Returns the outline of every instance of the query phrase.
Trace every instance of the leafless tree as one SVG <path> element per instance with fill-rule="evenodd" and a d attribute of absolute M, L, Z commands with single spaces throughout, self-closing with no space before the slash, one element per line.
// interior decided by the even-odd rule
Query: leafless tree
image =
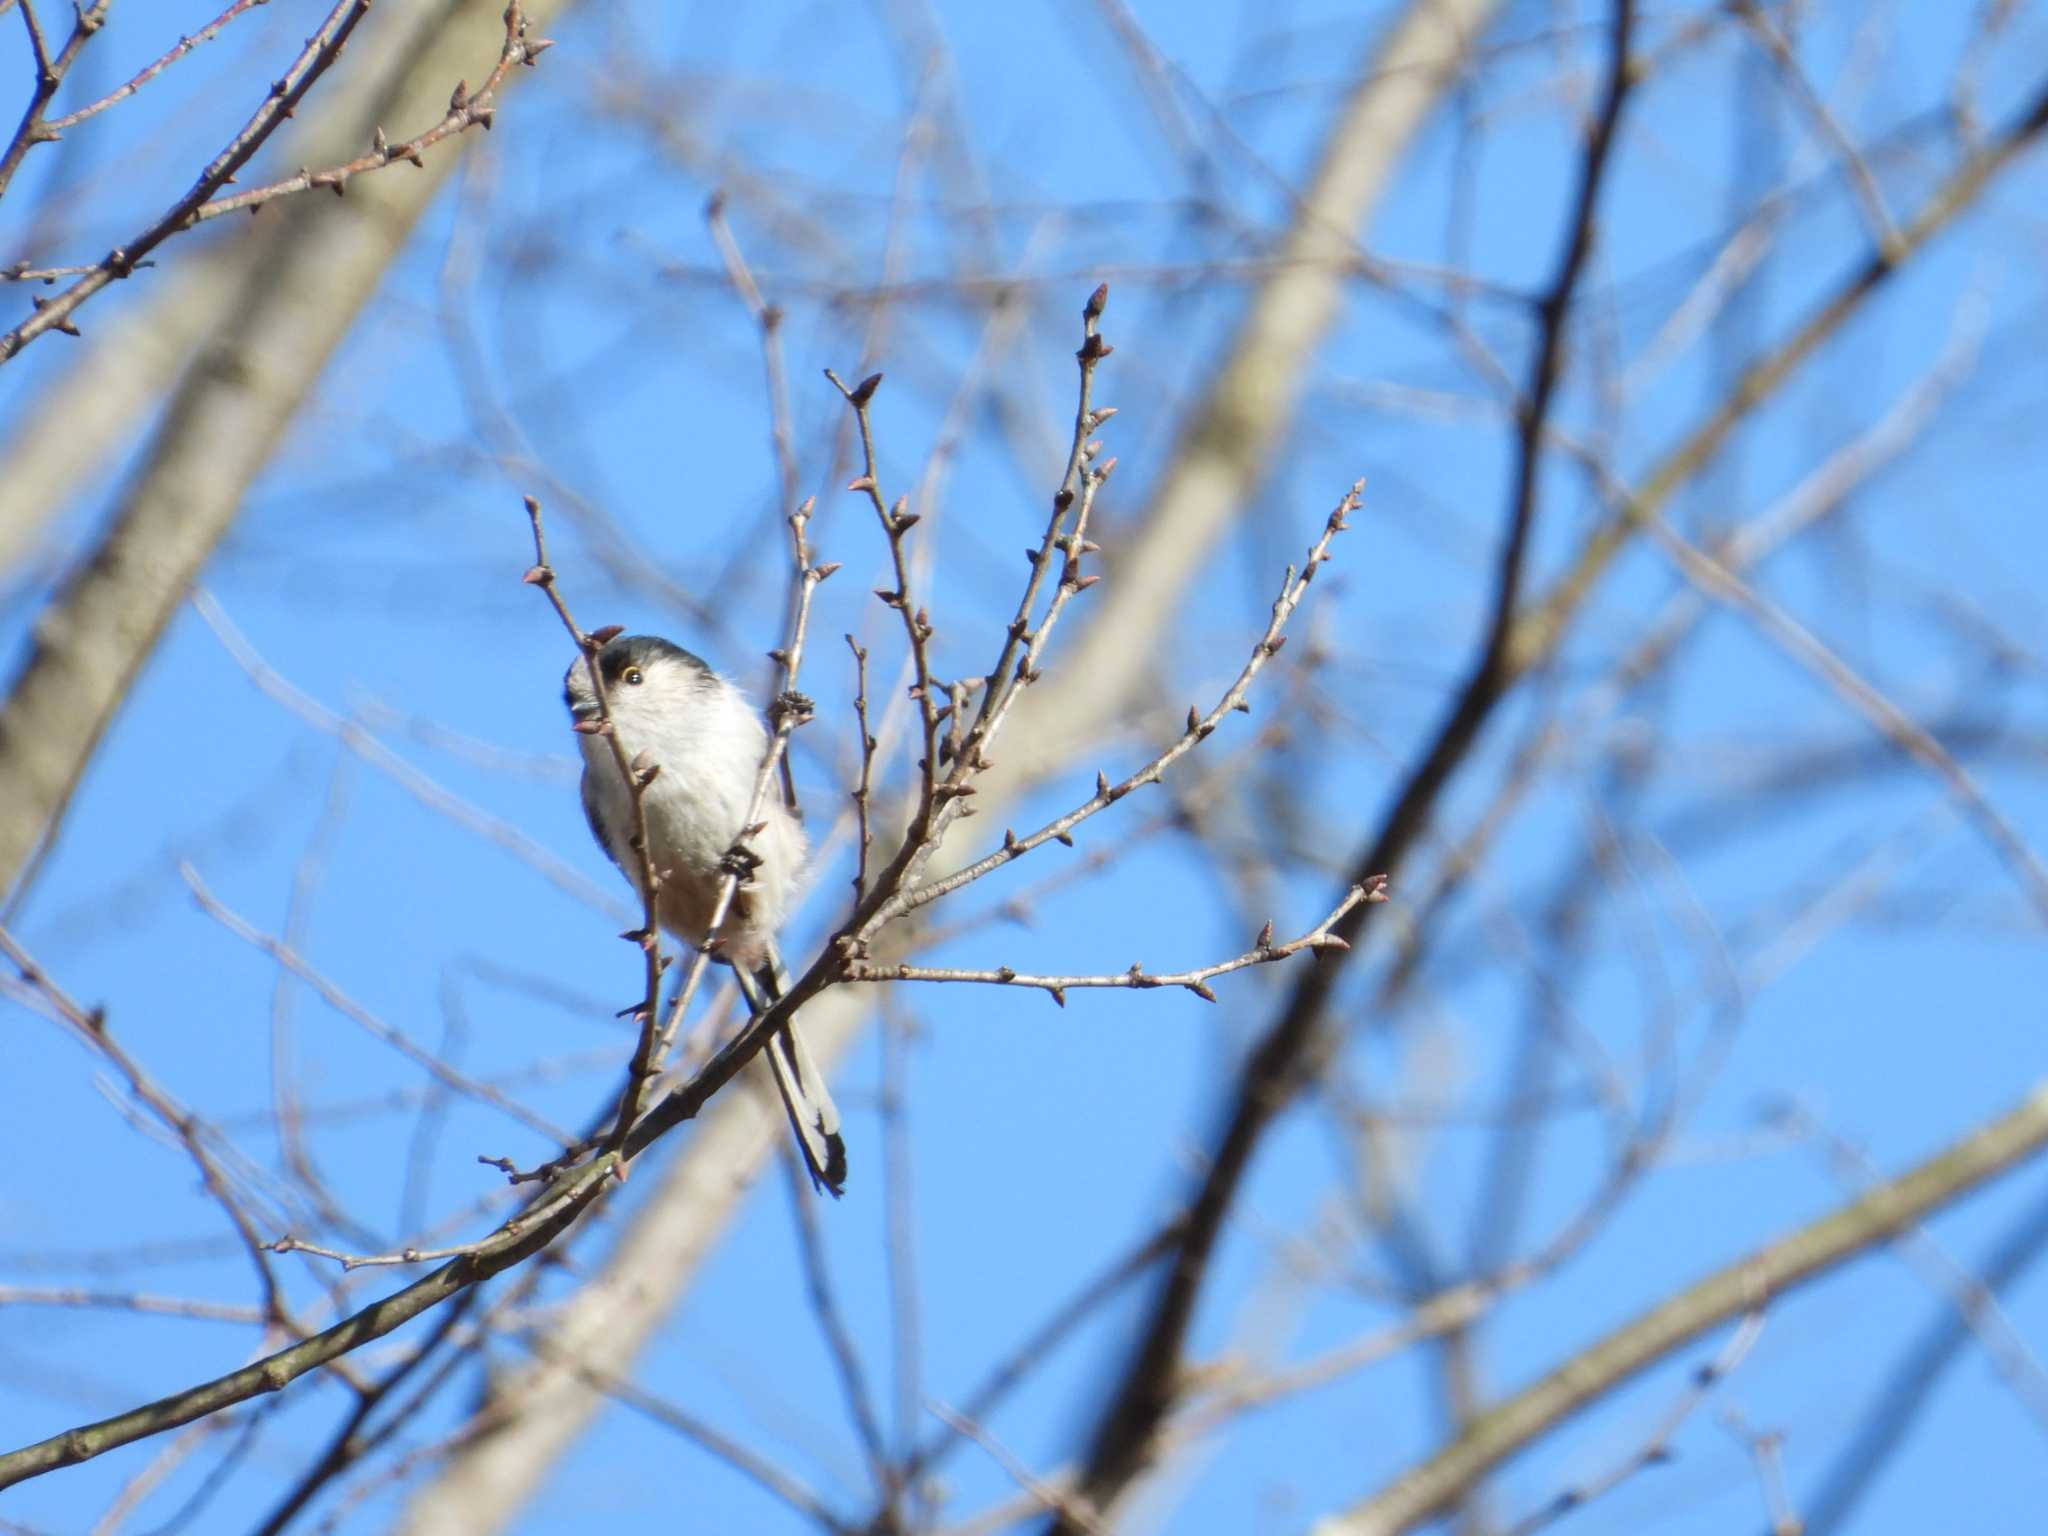
<path fill-rule="evenodd" d="M 1 156 L 1 552 L 24 617 L 0 723 L 1 990 L 14 1008 L 29 1237 L 0 1249 L 0 1323 L 89 1318 L 138 1363 L 116 1390 L 15 1347 L 0 1473 L 19 1527 L 490 1530 L 560 1522 L 550 1485 L 610 1478 L 608 1518 L 675 1520 L 675 1489 L 613 1476 L 597 1422 L 670 1438 L 761 1517 L 836 1532 L 1187 1529 L 1213 1463 L 1224 1508 L 1323 1532 L 1536 1531 L 1584 1508 L 1629 1529 L 1688 1517 L 1649 1470 L 1684 1455 L 1759 1528 L 1834 1530 L 1926 1422 L 1925 1382 L 1974 1350 L 2031 1434 L 2048 1427 L 2048 1380 L 2007 1297 L 2048 1230 L 2005 1180 L 2048 1142 L 2048 1085 L 2018 1099 L 1992 1014 L 2048 919 L 2038 618 L 2010 489 L 2040 482 L 2027 382 L 2040 307 L 1997 275 L 2029 262 L 2048 88 L 2031 8 L 1990 2 L 1936 24 L 1823 4 L 1389 4 L 1347 30 L 1264 20 L 1242 37 L 1224 86 L 1182 57 L 1193 24 L 1116 0 L 1076 3 L 1012 45 L 1065 75 L 1021 151 L 975 82 L 987 23 L 894 1 L 775 34 L 647 7 L 236 3 L 161 37 L 141 7 L 12 3 L 22 115 Z M 553 683 L 619 615 L 643 614 L 737 667 L 764 648 L 768 733 L 753 799 L 799 798 L 817 848 L 785 997 L 749 1017 L 713 962 L 752 834 L 740 826 L 707 947 L 678 953 L 654 923 L 660 869 L 612 885 L 582 849 Z M 1989 979 L 1937 991 L 1989 1043 L 1918 1112 L 1832 1106 L 1772 1038 L 1811 1018 L 1798 967 L 1836 952 L 1877 965 L 1895 942 Z M 796 1009 L 854 1112 L 854 1198 L 821 1205 L 798 1174 L 752 1062 Z M 1784 1333 L 1871 1364 L 1824 1416 L 1786 1407 Z M 1929 1076 L 1902 961 L 1896 1017 L 1856 1001 L 1862 1049 Z M 661 1345 L 706 1296 L 744 1389 Z M 1836 1340 L 1826 1301 L 1874 1274 L 1898 1279 L 1883 1328 Z M 1154 157 L 1087 184 L 1076 123 Z M 1993 1241 L 1929 1223 L 1996 1187 Z M 786 1247 L 774 1278 L 720 1285 L 720 1257 Z M 1797 1169 L 1812 1197 L 1729 1214 Z M 782 1152 L 792 1212 L 748 1194 Z M 664 769 L 612 746 L 637 799 Z M 36 1115 L 94 1118 L 59 1146 Z M 975 1348 L 934 1346 L 968 1312 Z"/>

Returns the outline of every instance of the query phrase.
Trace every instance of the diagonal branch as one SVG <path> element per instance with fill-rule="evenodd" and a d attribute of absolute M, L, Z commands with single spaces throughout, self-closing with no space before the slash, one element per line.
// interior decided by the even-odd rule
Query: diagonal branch
<path fill-rule="evenodd" d="M 1193 1202 L 1178 1250 L 1168 1266 L 1115 1396 L 1098 1424 L 1086 1457 L 1082 1487 L 1092 1505 L 1105 1508 L 1143 1471 L 1159 1431 L 1181 1390 L 1179 1362 L 1211 1253 L 1257 1146 L 1326 1047 L 1322 1022 L 1325 1003 L 1340 971 L 1342 954 L 1321 957 L 1304 975 L 1280 1016 L 1248 1061 L 1210 1168 Z M 1564 324 L 1591 248 L 1593 220 L 1622 106 L 1632 81 L 1629 58 L 1632 0 L 1617 0 L 1606 77 L 1557 274 L 1537 309 L 1542 326 L 1518 427 L 1518 463 L 1489 626 L 1476 662 L 1446 722 L 1411 775 L 1363 864 L 1360 881 L 1393 871 L 1426 821 L 1432 806 L 1516 676 L 1512 648 L 1523 565 L 1537 498 L 1539 459 L 1559 370 Z M 1335 932 L 1349 943 L 1362 928 L 1368 906 L 1353 907 Z"/>
<path fill-rule="evenodd" d="M 1358 1505 L 1319 1525 L 1316 1536 L 1394 1536 L 1440 1510 L 1473 1482 L 1582 1408 L 1692 1339 L 1876 1247 L 2048 1146 L 2048 1086 L 2042 1086 L 2014 1110 L 1945 1149 L 1916 1168 L 1715 1273 L 1575 1355 L 1564 1365 L 1475 1420 L 1457 1441 Z"/>
<path fill-rule="evenodd" d="M 31 0 L 24 0 L 19 7 L 33 59 L 35 78 L 27 107 L 4 151 L 0 151 L 0 198 L 4 196 L 27 153 L 38 143 L 52 142 L 59 137 L 58 125 L 45 120 L 44 114 L 85 44 L 101 27 L 111 0 L 100 0 L 76 10 L 72 34 L 54 57 L 50 54 Z"/>
<path fill-rule="evenodd" d="M 39 336 L 53 329 L 77 335 L 71 316 L 85 302 L 111 284 L 132 275 L 138 264 L 162 243 L 204 221 L 321 185 L 340 193 L 350 177 L 403 160 L 422 167 L 421 150 L 472 127 L 490 125 L 495 94 L 515 64 L 530 64 L 547 45 L 546 40 L 527 40 L 527 24 L 516 0 L 505 11 L 505 39 L 498 63 L 475 96 L 459 81 L 442 121 L 413 140 L 395 147 L 384 142 L 380 129 L 372 153 L 318 174 L 306 170 L 274 184 L 225 197 L 215 196 L 295 112 L 313 86 L 337 60 L 372 0 L 340 0 L 248 121 L 203 170 L 193 186 L 139 235 L 110 252 L 54 299 L 35 298 L 33 316 L 0 336 L 0 364 L 8 361 Z"/>

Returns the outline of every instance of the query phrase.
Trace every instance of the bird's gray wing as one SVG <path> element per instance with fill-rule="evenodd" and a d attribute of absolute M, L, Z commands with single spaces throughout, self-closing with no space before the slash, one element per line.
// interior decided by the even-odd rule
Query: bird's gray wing
<path fill-rule="evenodd" d="M 598 806 L 596 788 L 592 774 L 587 765 L 581 779 L 581 800 L 586 819 L 594 839 L 616 866 L 626 871 L 626 864 L 611 841 Z"/>

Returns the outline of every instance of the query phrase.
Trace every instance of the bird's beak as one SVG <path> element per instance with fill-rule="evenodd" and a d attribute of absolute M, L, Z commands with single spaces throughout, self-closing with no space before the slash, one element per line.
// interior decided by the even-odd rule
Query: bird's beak
<path fill-rule="evenodd" d="M 596 698 L 572 700 L 569 707 L 573 724 L 578 728 L 597 721 L 600 717 L 600 710 Z"/>

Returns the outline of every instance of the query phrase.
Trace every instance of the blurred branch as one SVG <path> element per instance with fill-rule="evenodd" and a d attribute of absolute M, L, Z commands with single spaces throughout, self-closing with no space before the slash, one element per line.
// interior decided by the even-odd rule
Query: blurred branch
<path fill-rule="evenodd" d="M 1977 199 L 1999 171 L 2048 126 L 2048 88 L 2001 135 L 1958 167 L 1903 229 L 1896 250 L 1873 255 L 1797 325 L 1790 336 L 1749 368 L 1705 422 L 1660 462 L 1639 491 L 1592 534 L 1567 573 L 1501 630 L 1497 626 L 1447 720 L 1408 778 L 1379 832 L 1353 869 L 1397 875 L 1406 853 L 1429 821 L 1435 802 L 1477 738 L 1479 729 L 1514 684 L 1554 654 L 1570 624 L 1611 562 L 1673 495 L 1710 463 L 1740 425 L 1909 260 Z M 1121 1481 L 1137 1474 L 1152 1432 L 1173 1401 L 1180 1347 L 1216 1235 L 1264 1132 L 1299 1085 L 1313 1078 L 1318 1054 L 1331 1044 L 1320 1025 L 1345 957 L 1340 954 L 1307 971 L 1247 1066 L 1204 1184 L 1194 1198 L 1187 1245 L 1163 1283 L 1115 1406 L 1103 1421 L 1090 1457 L 1091 1476 Z M 1531 455 L 1542 439 L 1541 422 L 1523 414 L 1522 452 Z M 1370 908 L 1359 908 L 1340 927 L 1341 936 L 1354 940 Z M 1537 481 L 1526 465 L 1516 479 L 1528 491 Z"/>
<path fill-rule="evenodd" d="M 36 624 L 35 643 L 0 704 L 0 890 L 16 886 L 38 844 L 52 835 L 92 752 L 190 582 L 232 522 L 246 491 L 454 162 L 439 155 L 419 177 L 377 179 L 341 208 L 287 203 L 284 227 L 255 261 L 200 364 L 189 370 L 167 404 L 162 425 L 104 534 Z M 445 81 L 502 23 L 463 0 L 449 0 L 440 20 L 408 52 L 357 130 L 365 138 L 385 112 L 412 112 L 445 91 Z M 536 19 L 559 10 L 559 0 L 541 0 L 530 8 Z"/>
<path fill-rule="evenodd" d="M 1706 1396 L 1746 1358 L 1764 1329 L 1764 1312 L 1759 1308 L 1748 1312 L 1713 1359 L 1690 1374 L 1681 1391 L 1658 1419 L 1643 1442 L 1601 1476 L 1565 1489 L 1545 1505 L 1510 1527 L 1505 1536 L 1529 1536 L 1608 1493 L 1638 1473 L 1667 1460 L 1672 1454 L 1671 1439 L 1686 1420 L 1704 1403 Z"/>
<path fill-rule="evenodd" d="M 2011 823 L 1993 806 L 1971 776 L 1939 742 L 1797 621 L 1727 567 L 1684 539 L 1661 518 L 1651 513 L 1644 522 L 1654 542 L 1697 590 L 1744 615 L 1788 656 L 1829 687 L 1898 750 L 1931 771 L 2008 866 L 2027 893 L 2043 923 L 2048 925 L 2048 872 Z"/>
<path fill-rule="evenodd" d="M 445 1088 L 498 1110 L 536 1134 L 559 1145 L 574 1138 L 492 1086 L 467 1076 L 363 1007 L 276 936 L 264 932 L 219 901 L 188 863 L 179 872 L 203 912 L 237 938 L 251 945 L 316 992 L 330 1007 L 397 1051 Z"/>
<path fill-rule="evenodd" d="M 565 860 L 515 826 L 450 791 L 391 748 L 354 719 L 335 712 L 285 678 L 253 647 L 206 587 L 195 589 L 190 600 L 195 612 L 257 689 L 314 729 L 333 737 L 341 746 L 384 775 L 427 809 L 508 853 L 572 899 L 623 921 L 629 909 Z"/>
<path fill-rule="evenodd" d="M 0 364 L 8 361 L 39 336 L 53 329 L 72 335 L 79 334 L 70 316 L 97 292 L 133 274 L 137 264 L 165 240 L 223 214 L 256 207 L 313 187 L 329 187 L 339 195 L 352 177 L 403 160 L 422 168 L 421 151 L 474 126 L 490 127 L 495 94 L 514 64 L 530 64 L 547 45 L 546 40 L 526 41 L 527 24 L 516 0 L 504 12 L 505 39 L 499 60 L 475 98 L 459 80 L 442 119 L 427 131 L 400 145 L 389 145 L 378 128 L 371 153 L 319 173 L 304 171 L 276 183 L 224 197 L 214 197 L 296 110 L 317 80 L 337 61 L 354 29 L 370 8 L 371 0 L 341 0 L 234 139 L 206 166 L 190 190 L 144 231 L 112 251 L 54 299 L 33 298 L 34 315 L 0 336 Z"/>
<path fill-rule="evenodd" d="M 1389 181 L 1414 135 L 1463 67 L 1466 44 L 1497 10 L 1501 0 L 1414 0 L 1360 68 L 1356 86 L 1325 139 L 1319 164 L 1278 254 L 1258 268 L 1259 290 L 1168 464 L 1144 532 L 1134 540 L 1067 667 L 1026 693 L 1007 749 L 1011 771 L 981 785 L 976 809 L 997 815 L 1039 775 L 1064 762 L 1075 743 L 1100 733 L 1180 612 L 1178 599 L 1228 519 L 1240 511 L 1277 450 L 1302 375 L 1337 314 L 1343 287 L 1357 271 L 1353 232 Z M 506 1521 L 595 1410 L 589 1403 L 536 1411 L 531 1432 L 506 1432 L 465 1447 L 441 1480 L 422 1491 L 408 1533 L 474 1531 L 466 1521 L 488 1505 L 494 1525 Z M 729 1096 L 682 1155 L 699 1190 L 693 1213 L 699 1243 L 708 1246 L 779 1137 L 763 1133 L 749 1101 Z M 809 1004 L 804 1023 L 815 1055 L 826 1061 L 865 1024 L 870 1005 L 857 989 L 838 989 Z M 658 1270 L 668 1290 L 685 1282 L 695 1265 Z M 645 1333 L 618 1336 L 619 1359 L 631 1360 Z M 573 1382 L 542 1386 L 555 1405 L 573 1394 Z"/>
<path fill-rule="evenodd" d="M 572 1223 L 601 1194 L 617 1172 L 618 1158 L 608 1153 L 564 1176 L 525 1212 L 419 1280 L 293 1346 L 240 1369 L 107 1419 L 77 1427 L 0 1456 L 0 1488 L 103 1454 L 285 1386 L 310 1371 L 329 1364 L 542 1250 Z"/>
<path fill-rule="evenodd" d="M 1149 515 L 1119 549 L 1112 595 L 1080 637 L 1058 695 L 1025 702 L 1025 722 L 1013 737 L 1010 780 L 1022 783 L 1064 764 L 1079 746 L 1092 740 L 1153 669 L 1158 643 L 1178 614 L 1182 594 L 1231 520 L 1243 514 L 1290 428 L 1303 377 L 1338 315 L 1345 287 L 1356 271 L 1356 233 L 1428 116 L 1465 67 L 1469 48 L 1499 7 L 1500 0 L 1412 0 L 1358 65 L 1352 90 L 1322 140 L 1317 163 L 1281 242 L 1175 443 L 1162 456 L 1164 475 L 1152 492 Z"/>
<path fill-rule="evenodd" d="M 167 1130 L 193 1163 L 206 1194 L 220 1208 L 250 1259 L 263 1300 L 263 1320 L 272 1327 L 299 1332 L 264 1250 L 265 1244 L 225 1162 L 208 1143 L 218 1136 L 199 1116 L 155 1082 L 133 1055 L 115 1039 L 101 1011 L 84 1009 L 54 981 L 12 935 L 0 927 L 0 948 L 47 1015 L 63 1023 L 83 1046 L 104 1059 L 118 1072 L 129 1092 Z"/>
<path fill-rule="evenodd" d="M 1190 1211 L 1180 1248 L 1164 1274 L 1116 1388 L 1090 1439 L 1082 1485 L 1091 1504 L 1107 1509 L 1148 1463 L 1155 1437 L 1181 1390 L 1180 1364 L 1185 1338 L 1222 1224 L 1265 1132 L 1313 1071 L 1315 1055 L 1325 1047 L 1324 1007 L 1341 969 L 1341 952 L 1309 968 L 1242 1070 L 1235 1098 Z M 1562 353 L 1564 326 L 1592 245 L 1594 217 L 1623 103 L 1632 82 L 1629 48 L 1633 0 L 1616 0 L 1602 100 L 1592 125 L 1557 271 L 1538 307 L 1540 327 L 1524 402 L 1518 411 L 1517 467 L 1487 634 L 1449 716 L 1412 772 L 1353 883 L 1391 875 L 1429 817 L 1434 801 L 1478 738 L 1480 728 L 1517 677 L 1511 651 L 1523 565 L 1539 484 L 1539 462 Z M 1370 907 L 1359 905 L 1339 921 L 1336 936 L 1352 942 Z"/>
<path fill-rule="evenodd" d="M 1984 1346 L 1994 1368 L 2011 1381 L 2040 1422 L 2039 1392 L 2029 1392 L 2026 1377 L 2016 1375 L 2010 1353 L 1991 1347 L 1982 1330 L 1981 1315 L 1997 1306 L 1996 1298 L 2037 1265 L 2048 1246 L 2048 1194 L 2037 1197 L 2002 1234 L 1982 1266 L 1958 1284 L 1960 1294 L 1943 1297 L 1935 1317 L 1907 1344 L 1850 1433 L 1841 1436 L 1811 1498 L 1805 1501 L 1807 1536 L 1828 1536 L 1844 1527 L 1877 1480 L 1897 1465 L 1897 1454 L 1914 1422 L 1939 1398 L 1939 1381 L 1948 1368 L 1965 1357 L 1973 1340 Z"/>
<path fill-rule="evenodd" d="M 2018 1165 L 2048 1144 L 2048 1085 L 2041 1086 L 2014 1111 L 1970 1134 L 1907 1173 L 1741 1259 L 1606 1335 L 1539 1381 L 1484 1413 L 1459 1439 L 1363 1502 L 1317 1526 L 1317 1536 L 1392 1536 L 1425 1520 L 1493 1468 L 1592 1402 L 1699 1334 L 1750 1311 L 1897 1236 L 1930 1214 Z"/>

